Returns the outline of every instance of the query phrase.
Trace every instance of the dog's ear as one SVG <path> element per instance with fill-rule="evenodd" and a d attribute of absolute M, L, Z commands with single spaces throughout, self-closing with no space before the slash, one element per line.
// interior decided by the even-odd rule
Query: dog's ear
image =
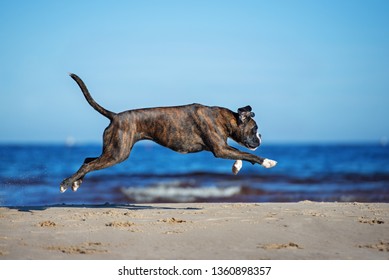
<path fill-rule="evenodd" d="M 252 112 L 251 111 L 252 109 L 249 105 L 238 109 L 239 119 L 241 123 L 244 123 L 255 116 L 256 115 Z"/>

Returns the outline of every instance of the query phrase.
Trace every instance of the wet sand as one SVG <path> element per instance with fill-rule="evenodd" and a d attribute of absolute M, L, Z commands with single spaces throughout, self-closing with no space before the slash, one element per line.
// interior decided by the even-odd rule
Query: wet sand
<path fill-rule="evenodd" d="M 389 259 L 389 203 L 321 203 L 307 201 L 296 203 L 188 203 L 166 204 L 112 205 L 65 205 L 38 207 L 0 207 L 0 259 L 35 259 L 39 260 L 56 259 L 188 259 L 202 260 L 211 259 L 239 259 L 243 260 L 262 259 L 302 260 L 309 259 L 345 259 L 363 260 Z"/>

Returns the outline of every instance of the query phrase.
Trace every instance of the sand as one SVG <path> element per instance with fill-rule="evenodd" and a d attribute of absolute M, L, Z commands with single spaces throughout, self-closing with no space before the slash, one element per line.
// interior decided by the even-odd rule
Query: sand
<path fill-rule="evenodd" d="M 119 205 L 62 205 L 42 207 L 0 207 L 0 259 L 16 260 L 77 259 L 117 259 L 173 259 L 194 260 L 217 259 L 221 260 L 232 259 L 248 260 L 259 259 L 271 259 L 294 260 L 317 259 L 346 260 L 389 259 L 389 204 L 359 203 L 321 203 L 305 201 L 297 203 L 203 203 Z"/>

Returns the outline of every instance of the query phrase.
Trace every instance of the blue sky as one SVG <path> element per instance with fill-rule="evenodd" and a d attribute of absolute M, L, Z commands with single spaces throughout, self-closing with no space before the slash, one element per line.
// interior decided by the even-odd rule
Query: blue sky
<path fill-rule="evenodd" d="M 248 104 L 252 106 L 265 143 L 280 142 L 313 142 L 378 141 L 389 136 L 389 1 L 152 1 L 5 1 L 0 1 L 0 111 L 1 125 L 0 142 L 63 142 L 69 137 L 73 137 L 79 142 L 98 142 L 108 122 L 88 105 L 68 72 L 74 72 L 84 79 L 94 98 L 107 109 L 117 112 L 133 108 L 178 105 L 196 102 L 208 105 L 220 105 L 234 110 Z"/>

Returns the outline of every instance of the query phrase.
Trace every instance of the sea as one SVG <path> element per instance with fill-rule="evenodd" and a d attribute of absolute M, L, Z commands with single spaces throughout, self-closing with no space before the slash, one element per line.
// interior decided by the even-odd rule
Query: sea
<path fill-rule="evenodd" d="M 231 169 L 234 161 L 216 158 L 209 151 L 191 154 L 180 154 L 148 141 L 136 143 L 127 161 L 112 167 L 87 174 L 81 187 L 74 193 L 70 188 L 64 193 L 60 193 L 59 186 L 62 180 L 77 171 L 86 157 L 98 157 L 101 152 L 101 144 L 0 144 L 0 206 L 94 205 L 109 204 L 162 203 L 191 202 L 295 202 L 302 201 L 345 202 L 389 202 L 389 145 L 379 144 L 263 144 L 253 153 L 279 162 L 274 168 L 268 169 L 246 162 L 238 175 L 233 175 Z"/>

